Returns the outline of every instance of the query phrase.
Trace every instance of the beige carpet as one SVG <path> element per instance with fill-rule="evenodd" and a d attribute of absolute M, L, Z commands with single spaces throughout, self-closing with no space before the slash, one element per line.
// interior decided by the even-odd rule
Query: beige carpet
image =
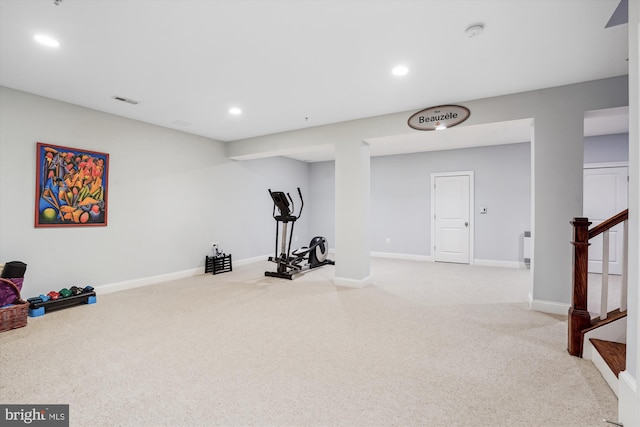
<path fill-rule="evenodd" d="M 218 426 L 603 426 L 602 418 L 617 419 L 617 400 L 591 362 L 569 356 L 566 350 L 566 318 L 530 311 L 526 303 L 530 285 L 529 271 L 436 263 L 372 259 L 372 285 L 362 289 L 339 288 L 331 283 L 335 267 L 327 265 L 292 282 L 263 276 L 263 271 L 274 266 L 266 262 L 236 268 L 231 274 L 207 275 L 99 296 L 97 304 L 74 307 L 29 320 L 28 327 L 0 334 L 0 403 L 69 403 L 71 426 Z"/>

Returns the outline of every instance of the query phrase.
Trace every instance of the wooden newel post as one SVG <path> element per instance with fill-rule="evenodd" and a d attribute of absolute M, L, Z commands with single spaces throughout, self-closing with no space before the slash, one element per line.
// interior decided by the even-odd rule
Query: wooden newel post
<path fill-rule="evenodd" d="M 582 357 L 583 339 L 582 331 L 591 325 L 591 318 L 587 308 L 587 295 L 588 265 L 589 227 L 592 223 L 587 218 L 577 217 L 570 221 L 574 228 L 573 233 L 573 239 L 572 243 L 574 247 L 573 256 L 572 291 L 572 297 L 571 306 L 568 313 L 568 352 L 574 356 Z"/>

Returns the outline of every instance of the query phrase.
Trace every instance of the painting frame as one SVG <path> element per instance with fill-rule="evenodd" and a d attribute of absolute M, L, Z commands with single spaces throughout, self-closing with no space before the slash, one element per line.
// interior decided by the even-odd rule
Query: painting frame
<path fill-rule="evenodd" d="M 107 226 L 108 212 L 108 198 L 109 154 L 95 151 L 37 142 L 36 147 L 36 173 L 34 223 L 35 228 L 46 227 L 78 227 Z"/>

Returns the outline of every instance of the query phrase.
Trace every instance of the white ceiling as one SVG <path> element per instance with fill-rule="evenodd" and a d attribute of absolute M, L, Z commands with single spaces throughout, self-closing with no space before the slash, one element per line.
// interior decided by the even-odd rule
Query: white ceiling
<path fill-rule="evenodd" d="M 402 111 L 417 111 L 427 107 L 628 74 L 627 24 L 604 29 L 620 0 L 429 0 L 337 0 L 231 0 L 63 0 L 59 6 L 52 0 L 0 0 L 0 85 L 126 117 L 211 138 L 227 141 Z M 465 146 L 472 131 L 476 143 L 484 139 L 493 143 L 517 142 L 531 131 L 526 120 L 488 125 L 452 128 L 442 132 L 411 132 L 396 137 L 394 145 L 385 138 L 371 140 L 373 156 L 417 151 L 422 138 L 434 138 L 433 148 L 443 141 Z M 585 132 L 592 134 L 627 132 L 628 121 L 626 109 L 588 114 Z M 60 48 L 48 48 L 33 41 L 34 33 L 44 33 L 59 39 Z M 330 149 L 298 154 L 291 156 L 312 162 L 333 156 Z M 464 29 L 475 23 L 484 23 L 485 32 L 470 39 Z M 411 69 L 402 79 L 391 75 L 391 68 L 401 62 Z M 115 100 L 113 95 L 141 101 L 137 106 Z M 227 112 L 231 106 L 241 107 L 244 114 L 234 117 Z M 605 132 L 596 123 L 619 124 Z"/>

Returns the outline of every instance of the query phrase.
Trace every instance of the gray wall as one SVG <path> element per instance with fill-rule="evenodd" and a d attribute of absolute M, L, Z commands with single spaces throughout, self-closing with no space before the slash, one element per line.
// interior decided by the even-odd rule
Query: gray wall
<path fill-rule="evenodd" d="M 629 134 L 618 134 L 586 137 L 584 141 L 584 163 L 594 163 L 617 162 L 629 161 Z"/>
<path fill-rule="evenodd" d="M 531 217 L 531 188 L 530 143 L 515 144 L 378 157 L 371 158 L 371 251 L 422 256 L 430 256 L 431 223 L 430 218 L 431 200 L 430 173 L 468 170 L 473 170 L 475 175 L 475 258 L 481 260 L 515 262 L 522 261 L 522 233 L 530 229 Z M 333 216 L 331 211 L 334 182 L 333 175 L 333 162 L 312 163 L 310 170 L 311 180 L 322 200 L 323 205 L 311 223 L 312 230 L 320 230 L 333 242 Z M 480 206 L 487 206 L 488 212 L 485 216 L 477 213 Z"/>
<path fill-rule="evenodd" d="M 430 256 L 431 210 L 430 174 L 438 172 L 473 170 L 475 174 L 475 240 L 474 259 L 496 262 L 523 262 L 522 245 L 523 231 L 531 229 L 531 145 L 527 142 L 514 144 L 379 157 L 371 158 L 372 245 L 371 251 L 409 255 Z M 313 209 L 309 214 L 311 218 L 311 232 L 327 237 L 332 247 L 335 241 L 334 212 L 334 162 L 319 162 L 310 165 L 310 180 L 313 191 Z M 601 163 L 628 160 L 628 133 L 585 138 L 584 163 Z M 479 214 L 480 207 L 487 207 L 488 214 Z M 387 237 L 392 241 L 387 244 Z"/>
<path fill-rule="evenodd" d="M 221 142 L 143 123 L 0 87 L 0 263 L 18 259 L 28 264 L 24 293 L 27 297 L 73 285 L 104 285 L 203 267 L 205 255 L 209 254 L 211 242 L 216 241 L 237 260 L 272 253 L 274 245 L 274 222 L 271 216 L 272 203 L 266 188 L 295 191 L 295 186 L 308 187 L 308 164 L 294 160 L 276 158 L 238 162 L 228 160 Z M 33 228 L 36 148 L 37 141 L 53 144 L 110 153 L 108 226 L 81 228 Z M 302 222 L 297 228 L 306 235 L 306 224 Z"/>
<path fill-rule="evenodd" d="M 629 81 L 625 75 L 612 78 L 489 98 L 459 102 L 471 110 L 472 114 L 462 127 L 520 119 L 533 119 L 531 147 L 532 192 L 533 274 L 533 308 L 556 313 L 565 312 L 571 291 L 572 251 L 567 242 L 571 240 L 571 227 L 567 225 L 571 219 L 582 212 L 582 187 L 584 156 L 584 112 L 629 105 Z M 229 158 L 246 158 L 267 157 L 292 151 L 309 150 L 328 145 L 335 147 L 336 159 L 344 164 L 356 155 L 341 147 L 354 146 L 367 139 L 408 133 L 406 121 L 411 111 L 258 137 L 228 143 L 226 149 Z M 350 216 L 348 209 L 351 205 L 342 198 L 335 198 L 342 203 L 335 205 L 343 226 L 336 233 L 346 232 L 340 241 L 347 241 L 348 231 L 353 229 L 359 232 L 370 225 L 368 212 L 362 210 Z M 365 200 L 359 193 L 361 185 L 359 180 L 351 179 L 354 174 L 341 174 L 335 182 L 342 193 L 348 193 Z M 349 247 L 344 251 L 336 244 L 336 260 L 359 261 L 368 254 L 364 247 Z M 361 282 L 367 278 L 361 272 L 345 271 L 339 276 Z M 364 174 L 365 168 L 361 168 L 360 179 Z"/>
<path fill-rule="evenodd" d="M 472 207 L 475 219 L 474 238 L 474 259 L 481 260 L 518 262 L 522 260 L 521 241 L 523 232 L 530 229 L 531 219 L 531 190 L 530 143 L 515 144 L 421 153 L 399 156 L 372 158 L 373 239 L 372 250 L 384 252 L 396 252 L 420 255 L 431 255 L 430 245 L 431 237 L 431 200 L 430 173 L 461 171 L 474 171 L 475 193 L 475 207 Z M 482 215 L 478 213 L 480 206 L 488 207 L 488 213 Z M 387 238 L 391 238 L 391 244 L 386 243 Z"/>
<path fill-rule="evenodd" d="M 310 222 L 310 231 L 316 235 L 327 237 L 330 248 L 335 248 L 335 163 L 331 161 L 329 162 L 321 162 L 309 164 L 309 171 L 313 209 L 308 210 Z"/>
<path fill-rule="evenodd" d="M 211 242 L 216 241 L 237 260 L 272 253 L 274 245 L 274 225 L 267 188 L 294 192 L 297 186 L 302 187 L 306 202 L 304 218 L 296 224 L 296 246 L 305 246 L 313 235 L 326 235 L 332 247 L 335 241 L 335 168 L 333 162 L 309 165 L 285 158 L 233 161 L 226 159 L 223 143 L 106 114 L 8 89 L 2 87 L 0 137 L 0 262 L 18 259 L 28 263 L 30 284 L 44 291 L 76 283 L 106 284 L 200 267 Z M 529 143 L 375 158 L 371 159 L 372 251 L 429 255 L 429 173 L 456 170 L 476 170 L 476 204 L 475 259 L 518 262 L 521 258 L 519 235 L 530 227 L 530 202 L 524 189 L 530 185 Z M 111 153 L 109 226 L 89 229 L 33 229 L 33 201 L 36 141 L 107 152 Z M 590 138 L 585 141 L 585 160 L 606 161 L 620 159 L 597 157 L 603 150 L 598 146 L 621 147 L 624 136 Z M 393 205 L 405 206 L 401 221 L 394 218 Z M 488 208 L 488 215 L 476 214 L 480 205 Z M 518 202 L 508 207 L 504 202 L 507 198 Z M 77 242 L 89 242 L 90 249 Z"/>

